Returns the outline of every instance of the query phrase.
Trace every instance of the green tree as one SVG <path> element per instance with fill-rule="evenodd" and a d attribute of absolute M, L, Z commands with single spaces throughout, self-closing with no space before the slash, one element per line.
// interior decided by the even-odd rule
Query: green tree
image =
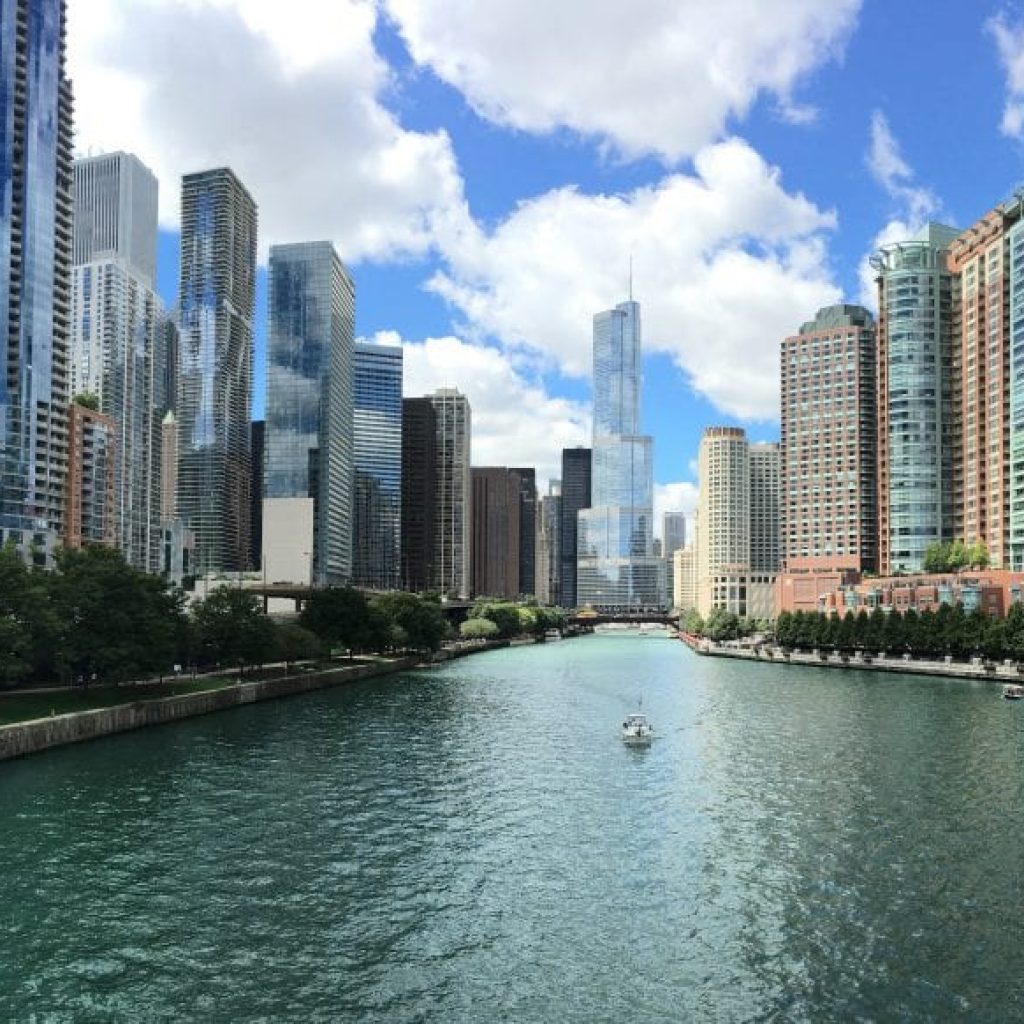
<path fill-rule="evenodd" d="M 254 594 L 231 586 L 220 586 L 192 607 L 201 658 L 205 663 L 225 663 L 237 665 L 241 671 L 248 665 L 264 664 L 274 653 L 276 640 L 272 623 L 262 610 L 261 600 Z"/>
<path fill-rule="evenodd" d="M 497 625 L 500 637 L 509 638 L 519 634 L 521 621 L 516 606 L 508 602 L 483 601 L 476 604 L 471 610 L 469 616 L 471 618 L 488 618 Z"/>
<path fill-rule="evenodd" d="M 42 573 L 29 571 L 11 542 L 0 548 L 0 685 L 11 685 L 33 674 L 46 675 L 51 662 L 58 657 L 58 625 L 49 602 Z"/>
<path fill-rule="evenodd" d="M 51 607 L 60 625 L 61 661 L 74 677 L 87 683 L 94 679 L 117 682 L 155 672 L 165 672 L 180 655 L 184 626 L 184 595 L 159 578 L 129 567 L 119 551 L 100 546 L 92 546 L 81 549 L 63 549 L 56 555 L 57 571 L 47 581 Z"/>
<path fill-rule="evenodd" d="M 714 608 L 709 615 L 705 627 L 705 635 L 715 642 L 737 639 L 738 634 L 739 621 L 736 615 L 721 608 Z"/>
<path fill-rule="evenodd" d="M 90 392 L 82 392 L 73 397 L 73 403 L 87 409 L 94 411 L 99 411 L 100 405 L 98 396 Z"/>
<path fill-rule="evenodd" d="M 782 611 L 776 618 L 774 626 L 774 634 L 776 643 L 784 647 L 788 647 L 792 646 L 793 623 L 793 614 L 787 611 Z"/>
<path fill-rule="evenodd" d="M 1004 637 L 1004 642 L 1008 657 L 1014 658 L 1017 662 L 1024 662 L 1024 605 L 1015 601 L 1009 608 L 1006 618 Z"/>
<path fill-rule="evenodd" d="M 490 619 L 482 618 L 466 619 L 459 627 L 459 635 L 465 639 L 490 639 L 496 637 L 498 633 L 498 626 Z"/>
<path fill-rule="evenodd" d="M 881 648 L 886 654 L 902 654 L 906 646 L 906 636 L 903 617 L 898 611 L 891 609 L 886 616 L 884 627 L 882 631 Z"/>
<path fill-rule="evenodd" d="M 362 592 L 350 587 L 328 587 L 313 591 L 305 603 L 299 618 L 299 624 L 312 632 L 329 648 L 340 647 L 346 648 L 349 652 L 378 649 L 381 644 L 381 621 L 371 613 L 370 606 Z"/>
<path fill-rule="evenodd" d="M 987 547 L 984 541 L 979 538 L 974 543 L 969 546 L 966 553 L 967 563 L 970 567 L 981 570 L 987 568 L 989 564 L 989 555 Z"/>
<path fill-rule="evenodd" d="M 962 540 L 957 539 L 950 544 L 948 559 L 948 563 L 949 571 L 958 572 L 965 568 L 969 563 L 969 556 L 968 551 Z"/>
<path fill-rule="evenodd" d="M 293 662 L 316 659 L 322 657 L 324 652 L 324 645 L 315 633 L 294 622 L 285 622 L 277 625 L 274 630 L 275 650 L 274 656 L 277 660 L 284 661 L 287 672 Z"/>
<path fill-rule="evenodd" d="M 382 595 L 374 599 L 371 604 L 372 608 L 381 615 L 385 622 L 402 630 L 404 642 L 401 646 L 408 646 L 417 651 L 433 651 L 438 650 L 446 633 L 446 623 L 440 605 L 411 594 L 395 592 Z M 400 639 L 393 632 L 392 639 Z"/>
<path fill-rule="evenodd" d="M 681 622 L 681 626 L 684 631 L 692 635 L 700 635 L 703 633 L 704 625 L 703 619 L 695 608 L 689 608 L 683 615 Z"/>
<path fill-rule="evenodd" d="M 841 652 L 852 652 L 858 645 L 858 638 L 857 619 L 852 610 L 848 610 L 840 621 L 836 633 L 836 645 Z"/>
<path fill-rule="evenodd" d="M 926 548 L 922 563 L 923 570 L 927 573 L 943 573 L 949 571 L 949 562 L 950 550 L 949 545 L 939 542 L 934 542 Z"/>

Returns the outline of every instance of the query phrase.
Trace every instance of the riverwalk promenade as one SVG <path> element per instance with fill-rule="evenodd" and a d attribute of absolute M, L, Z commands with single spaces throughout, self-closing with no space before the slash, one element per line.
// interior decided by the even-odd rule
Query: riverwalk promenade
<path fill-rule="evenodd" d="M 772 643 L 746 644 L 739 641 L 717 642 L 681 632 L 680 639 L 699 655 L 770 663 L 913 675 L 924 675 L 1005 683 L 1011 681 L 1020 683 L 1023 673 L 1018 663 L 1011 660 L 996 662 L 979 657 L 975 657 L 966 662 L 953 660 L 950 656 L 935 660 L 912 658 L 908 655 L 897 655 L 859 651 L 848 653 L 819 649 L 808 651 L 785 649 Z"/>

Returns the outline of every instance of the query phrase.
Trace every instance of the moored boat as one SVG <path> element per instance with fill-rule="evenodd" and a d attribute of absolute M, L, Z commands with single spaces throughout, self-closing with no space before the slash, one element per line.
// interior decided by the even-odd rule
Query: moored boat
<path fill-rule="evenodd" d="M 1002 695 L 1004 699 L 1011 700 L 1019 700 L 1024 699 L 1024 685 L 1014 684 L 1008 684 L 1003 687 Z"/>

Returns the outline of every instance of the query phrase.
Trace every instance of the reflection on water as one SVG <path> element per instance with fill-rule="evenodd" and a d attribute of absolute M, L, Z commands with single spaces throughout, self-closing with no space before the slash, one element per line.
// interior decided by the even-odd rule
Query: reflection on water
<path fill-rule="evenodd" d="M 478 656 L 435 670 L 257 706 L 62 750 L 0 767 L 0 1020 L 586 1021 L 905 1020 L 1024 1020 L 1018 981 L 1022 896 L 1024 711 L 984 685 L 698 659 L 669 640 L 596 637 Z M 620 722 L 641 698 L 659 736 L 648 750 L 623 745 Z"/>

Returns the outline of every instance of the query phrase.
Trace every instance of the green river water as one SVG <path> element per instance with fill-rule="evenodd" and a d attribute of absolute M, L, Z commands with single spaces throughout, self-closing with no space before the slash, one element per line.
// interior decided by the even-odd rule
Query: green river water
<path fill-rule="evenodd" d="M 474 656 L 443 667 L 254 706 L 63 749 L 0 765 L 0 1021 L 607 1022 L 855 1021 L 1024 1021 L 1024 704 L 1002 701 L 993 685 L 701 659 L 667 638 L 597 636 Z M 660 735 L 648 751 L 627 748 L 617 729 L 640 695 Z"/>

